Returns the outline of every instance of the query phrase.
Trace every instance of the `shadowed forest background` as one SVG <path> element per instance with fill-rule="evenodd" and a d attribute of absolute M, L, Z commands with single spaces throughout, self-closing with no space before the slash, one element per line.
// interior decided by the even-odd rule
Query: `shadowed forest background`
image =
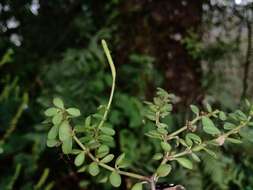
<path fill-rule="evenodd" d="M 101 39 L 105 39 L 110 47 L 117 71 L 116 93 L 108 119 L 116 131 L 116 140 L 113 151 L 116 155 L 124 151 L 134 170 L 136 166 L 141 166 L 140 171 L 152 171 L 152 157 L 156 148 L 155 144 L 149 143 L 143 133 L 141 112 L 144 100 L 151 100 L 157 87 L 161 87 L 180 98 L 167 122 L 175 129 L 180 127 L 189 116 L 189 104 L 195 104 L 201 107 L 206 101 L 214 106 L 228 111 L 237 109 L 245 98 L 253 101 L 253 0 L 109 0 L 105 1 L 97 0 L 0 0 L 0 190 L 71 190 L 82 190 L 113 189 L 110 185 L 101 183 L 102 179 L 92 177 L 85 173 L 78 173 L 73 163 L 73 158 L 62 154 L 60 150 L 46 148 L 46 142 L 48 127 L 43 124 L 44 110 L 52 104 L 53 97 L 61 97 L 66 104 L 78 107 L 84 116 L 95 112 L 98 105 L 107 101 L 111 83 L 111 75 L 101 45 Z M 199 163 L 190 171 L 178 167 L 166 180 L 170 183 L 182 184 L 190 190 L 253 190 L 253 130 L 251 126 L 242 137 L 243 144 L 237 145 L 228 144 L 217 151 L 218 160 L 201 154 L 203 161 Z M 121 190 L 129 189 L 132 183 L 128 178 L 124 178 Z"/>

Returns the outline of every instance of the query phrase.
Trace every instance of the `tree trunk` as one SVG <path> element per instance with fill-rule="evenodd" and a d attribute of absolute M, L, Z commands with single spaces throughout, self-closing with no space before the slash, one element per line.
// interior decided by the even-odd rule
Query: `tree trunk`
<path fill-rule="evenodd" d="M 181 97 L 184 104 L 188 104 L 193 101 L 197 101 L 201 100 L 201 66 L 199 60 L 195 60 L 189 55 L 181 41 L 183 38 L 187 36 L 189 30 L 198 33 L 201 22 L 202 8 L 202 0 L 179 0 L 175 1 L 163 0 L 128 0 L 123 3 L 120 8 L 122 16 L 122 23 L 120 27 L 121 32 L 120 41 L 120 46 L 117 52 L 117 63 L 128 63 L 128 58 L 130 53 L 135 52 L 150 55 L 156 57 L 156 65 L 163 73 L 165 77 L 165 81 L 164 88 L 173 93 Z"/>

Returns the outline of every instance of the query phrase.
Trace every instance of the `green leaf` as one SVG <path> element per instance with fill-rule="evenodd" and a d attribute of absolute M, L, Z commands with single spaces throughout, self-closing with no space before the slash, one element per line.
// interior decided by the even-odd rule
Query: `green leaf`
<path fill-rule="evenodd" d="M 68 122 L 66 121 L 65 121 L 60 125 L 59 130 L 59 138 L 61 141 L 65 141 L 65 140 L 70 138 L 72 137 L 72 133 L 71 128 Z"/>
<path fill-rule="evenodd" d="M 59 130 L 58 126 L 54 125 L 56 126 L 51 127 L 51 129 L 49 130 L 47 138 L 50 139 L 56 139 L 56 138 L 58 134 L 58 130 Z"/>
<path fill-rule="evenodd" d="M 81 173 L 86 171 L 87 167 L 88 166 L 83 166 L 76 171 L 79 173 Z"/>
<path fill-rule="evenodd" d="M 186 142 L 188 138 L 189 139 L 193 140 L 196 144 L 200 144 L 202 142 L 201 138 L 197 135 L 193 133 L 190 133 L 186 134 Z"/>
<path fill-rule="evenodd" d="M 115 171 L 113 171 L 110 176 L 109 178 L 110 182 L 111 183 L 113 187 L 119 187 L 121 184 L 121 176 Z"/>
<path fill-rule="evenodd" d="M 224 112 L 220 111 L 219 114 L 219 118 L 223 121 L 225 121 L 227 118 L 226 114 Z"/>
<path fill-rule="evenodd" d="M 100 143 L 93 139 L 94 140 L 90 140 L 87 144 L 88 148 L 93 149 L 97 149 L 100 145 Z"/>
<path fill-rule="evenodd" d="M 101 173 L 97 178 L 96 182 L 97 181 L 99 183 L 107 183 L 108 182 L 108 178 L 109 178 L 105 173 Z"/>
<path fill-rule="evenodd" d="M 116 159 L 115 166 L 119 166 L 123 161 L 125 157 L 125 153 L 123 153 Z"/>
<path fill-rule="evenodd" d="M 55 139 L 47 139 L 47 146 L 50 147 L 54 147 L 58 145 L 59 143 L 59 141 Z"/>
<path fill-rule="evenodd" d="M 231 130 L 237 127 L 236 125 L 232 123 L 226 122 L 223 127 L 225 130 Z"/>
<path fill-rule="evenodd" d="M 83 151 L 79 149 L 72 149 L 72 150 L 71 154 L 76 155 L 77 155 Z"/>
<path fill-rule="evenodd" d="M 186 146 L 189 147 L 187 146 L 191 147 L 193 145 L 193 141 L 191 139 L 186 136 L 185 143 L 186 141 Z M 185 145 L 182 143 L 184 141 L 181 141 L 181 144 Z"/>
<path fill-rule="evenodd" d="M 163 158 L 163 154 L 161 153 L 156 153 L 153 157 L 154 160 L 161 160 Z"/>
<path fill-rule="evenodd" d="M 166 113 L 166 115 L 165 116 L 169 114 L 169 112 L 171 112 L 173 107 L 172 106 L 171 104 L 166 104 L 160 108 L 160 111 L 164 113 Z"/>
<path fill-rule="evenodd" d="M 103 115 L 100 113 L 96 113 L 92 115 L 93 117 L 94 118 L 100 120 L 104 119 L 103 118 Z"/>
<path fill-rule="evenodd" d="M 99 168 L 98 164 L 96 162 L 92 162 L 89 166 L 88 171 L 89 169 L 89 173 L 93 176 L 94 176 L 98 175 L 100 171 Z"/>
<path fill-rule="evenodd" d="M 163 129 L 165 129 L 169 126 L 165 123 L 157 123 L 158 128 Z M 162 133 L 164 133 L 163 131 Z M 167 132 L 167 131 L 166 130 L 166 132 Z"/>
<path fill-rule="evenodd" d="M 176 140 L 176 144 L 178 147 L 179 143 L 186 147 L 191 146 L 192 146 L 193 143 L 191 139 L 187 140 L 189 141 L 187 142 L 183 139 L 180 138 Z"/>
<path fill-rule="evenodd" d="M 151 138 L 158 139 L 162 139 L 161 135 L 155 130 L 152 130 L 147 133 L 145 133 L 145 135 Z"/>
<path fill-rule="evenodd" d="M 162 149 L 166 152 L 169 152 L 171 149 L 171 145 L 169 143 L 165 142 L 162 141 L 161 144 Z"/>
<path fill-rule="evenodd" d="M 103 127 L 99 130 L 103 131 L 101 132 L 104 133 L 104 134 L 112 136 L 116 134 L 115 133 L 114 129 L 107 127 Z"/>
<path fill-rule="evenodd" d="M 193 165 L 191 161 L 189 159 L 185 158 L 176 158 L 175 160 L 182 166 L 188 169 L 193 169 Z"/>
<path fill-rule="evenodd" d="M 96 156 L 99 158 L 101 158 L 105 156 L 109 153 L 109 147 L 106 145 L 101 145 L 98 149 L 96 153 Z"/>
<path fill-rule="evenodd" d="M 208 103 L 206 103 L 206 108 L 208 112 L 212 112 L 212 108 L 210 104 Z"/>
<path fill-rule="evenodd" d="M 202 151 L 200 150 L 204 149 L 204 146 L 203 145 L 199 145 L 194 147 L 193 146 L 192 151 L 197 152 Z"/>
<path fill-rule="evenodd" d="M 61 122 L 63 118 L 62 114 L 60 113 L 59 113 L 55 115 L 54 116 L 52 120 L 52 123 L 55 125 L 59 125 Z"/>
<path fill-rule="evenodd" d="M 64 109 L 64 105 L 63 101 L 59 98 L 54 98 L 53 100 L 53 104 L 57 107 L 63 109 Z"/>
<path fill-rule="evenodd" d="M 194 161 L 199 162 L 201 161 L 199 157 L 194 153 L 191 154 L 191 155 Z"/>
<path fill-rule="evenodd" d="M 62 150 L 64 154 L 70 154 L 72 151 L 72 147 L 73 143 L 72 145 L 73 141 L 72 143 L 72 138 L 68 138 L 70 139 L 66 139 L 66 140 L 61 143 L 63 143 L 62 146 Z"/>
<path fill-rule="evenodd" d="M 235 113 L 230 113 L 228 114 L 229 118 L 230 118 L 236 121 L 238 121 L 238 115 Z"/>
<path fill-rule="evenodd" d="M 246 114 L 245 114 L 240 110 L 238 110 L 235 112 L 241 120 L 247 120 L 248 119 Z"/>
<path fill-rule="evenodd" d="M 202 116 L 202 118 L 203 130 L 208 134 L 215 135 L 220 134 L 220 130 L 216 127 L 215 126 L 212 120 L 205 116 Z"/>
<path fill-rule="evenodd" d="M 153 121 L 155 121 L 156 120 L 156 116 L 154 112 L 147 110 L 149 111 L 145 111 L 145 117 L 150 120 Z"/>
<path fill-rule="evenodd" d="M 137 183 L 130 189 L 133 190 L 142 190 L 143 188 L 143 187 L 142 183 Z"/>
<path fill-rule="evenodd" d="M 76 133 L 86 132 L 87 131 L 87 127 L 86 129 L 84 125 L 76 125 L 75 124 L 74 129 Z"/>
<path fill-rule="evenodd" d="M 167 176 L 170 172 L 172 168 L 171 169 L 171 165 L 167 164 L 163 164 L 159 166 L 156 172 L 158 176 L 163 177 Z"/>
<path fill-rule="evenodd" d="M 250 107 L 251 105 L 250 101 L 247 99 L 245 99 L 245 103 L 247 107 Z"/>
<path fill-rule="evenodd" d="M 112 137 L 108 135 L 101 135 L 100 134 L 99 139 L 102 139 L 100 140 L 106 143 L 107 142 L 109 142 L 109 143 L 114 141 L 113 137 Z"/>
<path fill-rule="evenodd" d="M 193 113 L 196 113 L 194 114 L 199 115 L 199 108 L 198 107 L 194 105 L 190 105 L 190 107 Z"/>
<path fill-rule="evenodd" d="M 158 133 L 162 134 L 163 135 L 167 135 L 168 133 L 168 131 L 163 127 L 159 127 L 158 125 L 157 129 Z M 161 124 L 160 123 L 160 125 L 161 125 Z"/>
<path fill-rule="evenodd" d="M 216 153 L 209 149 L 205 148 L 203 148 L 203 150 L 213 157 L 216 158 L 217 158 L 217 157 Z"/>
<path fill-rule="evenodd" d="M 241 140 L 233 138 L 226 138 L 227 141 L 231 143 L 238 144 L 244 143 L 241 141 Z"/>
<path fill-rule="evenodd" d="M 51 107 L 53 108 L 48 108 L 44 113 L 47 117 L 51 117 L 57 114 L 58 110 L 57 108 Z"/>
<path fill-rule="evenodd" d="M 1 155 L 4 151 L 4 150 L 1 146 L 0 148 L 0 153 Z"/>
<path fill-rule="evenodd" d="M 81 166 L 84 162 L 85 158 L 85 154 L 86 153 L 82 152 L 80 153 L 76 156 L 76 157 L 74 161 L 74 164 L 77 166 Z"/>
<path fill-rule="evenodd" d="M 163 102 L 163 100 L 159 97 L 154 97 L 153 100 L 155 104 L 156 105 L 160 107 L 162 106 Z"/>
<path fill-rule="evenodd" d="M 88 116 L 85 120 L 85 126 L 86 128 L 90 127 L 91 121 L 91 116 Z"/>
<path fill-rule="evenodd" d="M 75 108 L 69 108 L 65 111 L 69 112 L 67 113 L 74 117 L 77 117 L 81 115 L 81 113 L 79 109 Z"/>
<path fill-rule="evenodd" d="M 114 155 L 112 154 L 110 154 L 108 155 L 101 160 L 100 162 L 103 163 L 108 163 L 112 161 L 114 157 Z"/>

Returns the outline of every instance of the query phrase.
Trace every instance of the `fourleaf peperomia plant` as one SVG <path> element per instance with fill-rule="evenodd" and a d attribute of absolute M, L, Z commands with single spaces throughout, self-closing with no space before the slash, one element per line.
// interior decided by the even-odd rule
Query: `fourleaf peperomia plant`
<path fill-rule="evenodd" d="M 247 111 L 236 110 L 235 112 L 228 114 L 220 110 L 214 109 L 207 103 L 205 111 L 200 111 L 197 106 L 191 105 L 190 108 L 193 113 L 193 120 L 186 121 L 184 126 L 173 132 L 171 132 L 170 126 L 163 122 L 164 118 L 170 114 L 172 110 L 172 103 L 175 97 L 174 95 L 168 93 L 164 90 L 159 88 L 157 92 L 157 96 L 153 98 L 153 102 L 145 102 L 147 106 L 145 112 L 146 119 L 153 123 L 154 128 L 145 135 L 160 142 L 161 149 L 162 151 L 155 154 L 152 159 L 157 160 L 157 169 L 148 176 L 126 170 L 125 154 L 123 153 L 117 157 L 110 153 L 110 147 L 113 143 L 114 139 L 115 131 L 106 121 L 112 103 L 115 87 L 116 71 L 108 48 L 105 41 L 102 39 L 102 45 L 106 56 L 109 63 L 112 75 L 112 86 L 108 104 L 99 107 L 98 112 L 87 117 L 82 125 L 75 125 L 72 119 L 81 115 L 79 109 L 75 108 L 66 108 L 63 102 L 59 97 L 53 100 L 54 107 L 49 108 L 45 111 L 45 115 L 50 118 L 52 125 L 47 137 L 47 146 L 52 147 L 61 146 L 63 153 L 75 155 L 74 163 L 78 168 L 79 172 L 87 171 L 93 176 L 97 176 L 100 172 L 102 168 L 109 171 L 107 178 L 114 187 L 119 187 L 121 184 L 121 176 L 125 176 L 136 179 L 137 183 L 133 185 L 132 190 L 142 190 L 145 184 L 152 190 L 156 190 L 156 184 L 160 178 L 168 176 L 172 169 L 171 162 L 175 161 L 182 166 L 188 169 L 192 169 L 193 165 L 192 160 L 199 162 L 198 152 L 203 151 L 215 157 L 212 147 L 217 146 L 222 146 L 225 142 L 240 143 L 239 136 L 240 129 L 249 125 L 253 125 L 252 119 L 253 113 L 253 106 L 246 100 Z"/>

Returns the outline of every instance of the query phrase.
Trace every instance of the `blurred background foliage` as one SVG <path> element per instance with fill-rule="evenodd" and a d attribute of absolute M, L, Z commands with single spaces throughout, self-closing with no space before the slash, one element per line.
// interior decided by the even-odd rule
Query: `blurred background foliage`
<path fill-rule="evenodd" d="M 94 112 L 97 106 L 107 100 L 112 78 L 99 42 L 102 38 L 107 40 L 115 60 L 118 75 L 116 93 L 109 119 L 117 133 L 114 153 L 126 152 L 134 171 L 137 165 L 142 172 L 152 171 L 153 165 L 151 158 L 159 147 L 156 143 L 150 142 L 144 135 L 142 115 L 143 101 L 151 99 L 157 87 L 162 87 L 180 97 L 180 101 L 176 104 L 173 115 L 166 122 L 174 129 L 179 128 L 189 116 L 188 105 L 193 103 L 200 105 L 207 101 L 215 106 L 229 111 L 237 108 L 245 97 L 251 100 L 253 91 L 252 74 L 253 51 L 252 46 L 253 4 L 252 0 L 181 0 L 175 1 L 151 0 L 110 0 L 106 1 L 92 0 L 56 0 L 52 1 L 32 0 L 1 0 L 0 5 L 0 144 L 0 189 L 7 190 L 44 190 L 59 189 L 63 190 L 76 189 L 84 190 L 91 189 L 112 189 L 107 185 L 101 183 L 101 179 L 91 177 L 83 173 L 77 173 L 70 157 L 63 156 L 60 152 L 54 149 L 46 149 L 46 129 L 43 123 L 43 110 L 50 105 L 53 97 L 59 96 L 69 105 L 78 107 L 84 116 Z M 179 167 L 168 177 L 167 182 L 184 184 L 189 190 L 229 190 L 253 190 L 253 129 L 245 129 L 242 133 L 243 144 L 236 146 L 227 145 L 217 152 L 218 160 L 204 155 L 201 163 L 195 166 L 194 171 L 186 171 Z M 125 177 L 122 189 L 128 189 L 133 182 Z"/>

